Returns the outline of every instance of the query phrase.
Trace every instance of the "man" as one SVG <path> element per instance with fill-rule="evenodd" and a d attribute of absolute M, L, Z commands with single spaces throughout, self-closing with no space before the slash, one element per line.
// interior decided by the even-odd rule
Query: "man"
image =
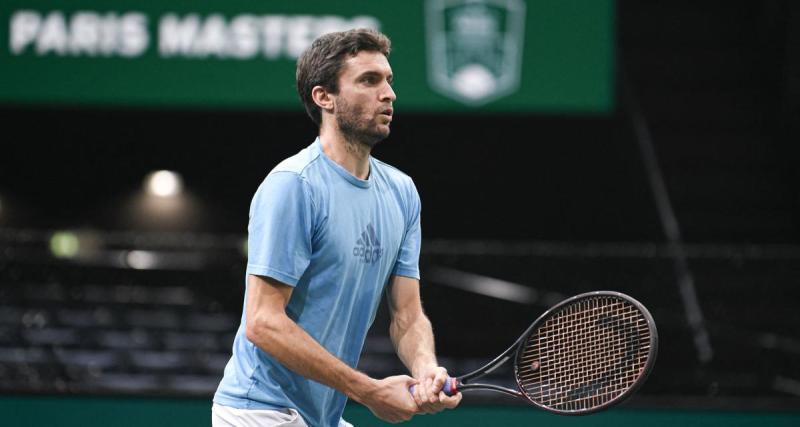
<path fill-rule="evenodd" d="M 419 290 L 420 198 L 410 177 L 370 156 L 373 147 L 389 135 L 393 112 L 392 70 L 388 62 L 390 42 L 382 33 L 361 29 L 320 36 L 300 58 L 297 67 L 297 89 L 308 113 L 320 129 L 319 136 L 310 146 L 274 167 L 257 191 L 251 204 L 246 292 L 242 321 L 234 341 L 233 354 L 214 398 L 212 418 L 215 427 L 237 425 L 348 426 L 341 416 L 348 397 L 365 405 L 378 417 L 390 422 L 408 421 L 414 414 L 436 412 L 459 405 L 461 394 L 450 397 L 441 392 L 447 373 L 436 361 L 431 325 L 422 309 Z M 399 357 L 413 374 L 374 379 L 354 369 L 385 287 L 392 317 L 390 334 Z"/>

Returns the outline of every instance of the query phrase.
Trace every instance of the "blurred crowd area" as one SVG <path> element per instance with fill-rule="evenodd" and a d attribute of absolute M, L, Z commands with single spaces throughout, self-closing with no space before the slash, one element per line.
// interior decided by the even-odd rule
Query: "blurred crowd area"
<path fill-rule="evenodd" d="M 426 239 L 422 255 L 423 301 L 434 326 L 440 362 L 454 374 L 474 370 L 508 346 L 535 318 L 564 297 L 595 290 L 614 290 L 629 294 L 649 308 L 657 323 L 661 347 L 654 371 L 630 404 L 651 407 L 687 406 L 726 407 L 789 408 L 796 404 L 800 391 L 800 338 L 796 326 L 800 321 L 794 302 L 800 297 L 792 284 L 800 280 L 800 248 L 761 245 L 692 245 L 686 247 L 712 353 L 703 361 L 677 286 L 673 254 L 667 246 L 644 244 L 592 244 Z M 228 360 L 241 313 L 245 259 L 237 237 L 216 235 L 99 233 L 93 251 L 67 256 L 54 254 L 54 233 L 4 230 L 0 235 L 3 249 L 0 265 L 0 383 L 3 393 L 98 394 L 211 398 Z M 383 305 L 370 332 L 358 368 L 378 377 L 407 372 L 394 353 L 388 334 L 388 315 Z M 488 394 L 470 395 L 468 403 L 514 403 L 500 395 Z M 492 382 L 512 383 L 514 373 L 502 368 L 492 373 Z M 141 264 L 148 256 L 161 263 Z"/>

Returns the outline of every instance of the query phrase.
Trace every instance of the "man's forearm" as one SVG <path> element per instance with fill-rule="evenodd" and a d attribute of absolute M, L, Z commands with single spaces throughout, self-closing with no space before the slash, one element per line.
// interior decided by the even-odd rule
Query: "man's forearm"
<path fill-rule="evenodd" d="M 287 316 L 274 316 L 267 321 L 255 321 L 248 328 L 247 338 L 261 349 L 269 354 L 282 364 L 296 373 L 305 377 L 327 385 L 338 390 L 354 400 L 363 403 L 364 398 L 374 390 L 375 382 L 372 378 L 350 367 L 330 353 L 303 329 Z"/>
<path fill-rule="evenodd" d="M 394 316 L 390 328 L 390 335 L 399 357 L 415 378 L 418 378 L 425 369 L 437 366 L 434 340 L 431 323 L 421 310 L 407 317 Z"/>
<path fill-rule="evenodd" d="M 416 278 L 397 275 L 393 277 L 389 294 L 388 303 L 392 318 L 390 334 L 398 356 L 410 371 L 417 383 L 412 393 L 420 413 L 435 413 L 447 408 L 455 408 L 459 403 L 462 395 L 447 396 L 443 388 L 446 383 L 448 373 L 444 367 L 439 366 L 436 359 L 434 339 L 431 323 L 423 311 L 419 289 L 419 282 Z"/>

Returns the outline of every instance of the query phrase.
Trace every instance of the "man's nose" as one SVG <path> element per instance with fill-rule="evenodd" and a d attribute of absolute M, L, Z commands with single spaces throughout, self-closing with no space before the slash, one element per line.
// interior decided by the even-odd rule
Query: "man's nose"
<path fill-rule="evenodd" d="M 381 94 L 381 100 L 383 101 L 387 101 L 394 102 L 396 99 L 396 95 L 391 85 L 387 82 L 385 85 L 384 89 Z"/>

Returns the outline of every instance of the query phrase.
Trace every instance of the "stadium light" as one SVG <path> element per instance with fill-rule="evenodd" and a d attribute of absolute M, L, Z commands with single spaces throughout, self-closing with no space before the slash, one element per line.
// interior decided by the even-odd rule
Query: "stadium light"
<path fill-rule="evenodd" d="M 177 172 L 169 170 L 155 170 L 147 174 L 143 179 L 141 190 L 132 193 L 119 204 L 119 220 L 122 225 L 139 230 L 149 229 L 168 230 L 187 230 L 197 226 L 203 218 L 203 206 L 193 194 L 189 188 L 185 187 L 182 176 Z M 134 255 L 134 263 L 141 261 L 138 255 Z"/>
<path fill-rule="evenodd" d="M 80 249 L 80 241 L 76 233 L 67 231 L 60 231 L 53 234 L 50 239 L 50 250 L 54 257 L 67 259 L 74 258 L 78 253 Z"/>
<path fill-rule="evenodd" d="M 152 269 L 157 265 L 158 261 L 157 256 L 152 251 L 138 250 L 133 250 L 127 253 L 126 260 L 127 264 L 132 268 L 139 270 Z"/>
<path fill-rule="evenodd" d="M 181 176 L 176 172 L 165 170 L 160 170 L 148 174 L 145 179 L 145 188 L 147 193 L 159 197 L 173 197 L 179 195 L 183 189 L 183 181 Z"/>

